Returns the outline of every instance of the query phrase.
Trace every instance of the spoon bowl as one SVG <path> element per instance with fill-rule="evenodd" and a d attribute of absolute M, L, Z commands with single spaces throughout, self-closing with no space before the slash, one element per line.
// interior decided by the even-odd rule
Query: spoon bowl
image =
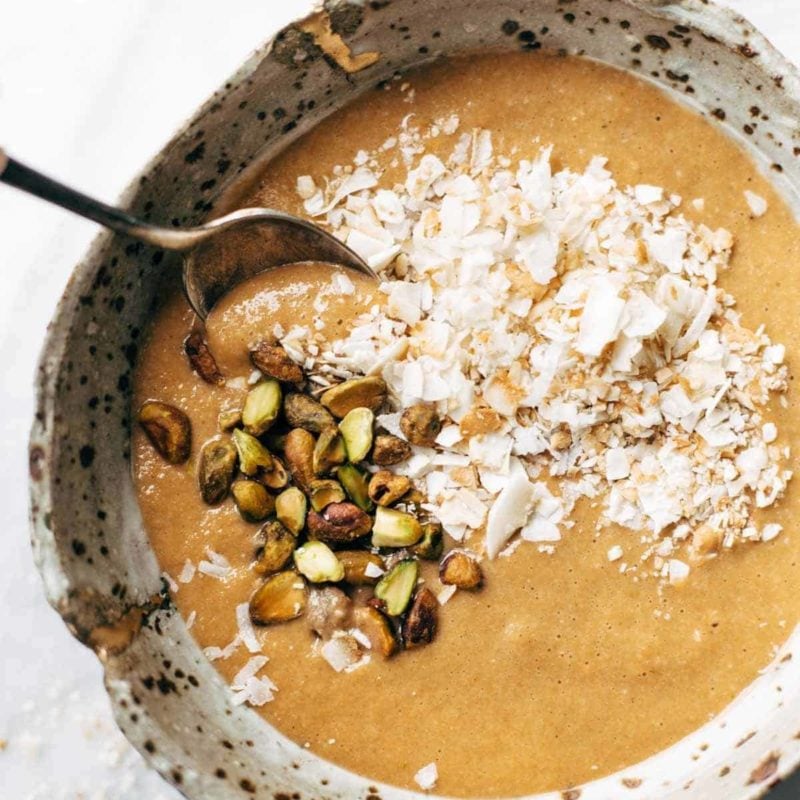
<path fill-rule="evenodd" d="M 190 305 L 203 322 L 215 303 L 238 284 L 268 269 L 292 263 L 313 262 L 354 269 L 376 280 L 376 274 L 355 252 L 326 231 L 306 220 L 275 210 L 260 208 L 240 209 L 200 226 L 182 229 L 160 227 L 138 219 L 124 211 L 96 200 L 50 178 L 8 156 L 0 148 L 0 181 L 151 245 L 183 254 L 183 286 Z"/>
<path fill-rule="evenodd" d="M 299 262 L 315 262 L 350 268 L 363 273 L 377 280 L 375 273 L 357 254 L 333 236 L 310 222 L 278 211 L 256 208 L 245 208 L 226 215 L 186 233 L 199 232 L 198 241 L 184 254 L 183 273 L 184 290 L 191 305 L 201 319 L 205 319 L 216 302 L 236 285 L 270 268 Z"/>

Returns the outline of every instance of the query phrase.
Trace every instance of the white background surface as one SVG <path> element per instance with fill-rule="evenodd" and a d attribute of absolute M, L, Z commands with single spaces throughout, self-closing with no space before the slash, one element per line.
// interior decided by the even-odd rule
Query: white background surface
<path fill-rule="evenodd" d="M 72 268 L 96 232 L 95 226 L 5 187 L 0 187 L 0 377 L 0 513 L 3 519 L 0 596 L 0 745 L 0 800 L 175 800 L 179 795 L 148 769 L 113 725 L 96 658 L 75 641 L 44 599 L 28 546 L 26 441 L 33 410 L 32 387 L 35 363 L 48 320 Z M 16 157 L 104 199 L 113 199 L 190 113 L 270 34 L 310 5 L 310 0 L 168 0 L 4 0 L 0 54 L 0 139 Z M 730 0 L 729 4 L 748 16 L 789 57 L 800 63 L 800 5 L 797 0 Z M 774 800 L 800 797 L 800 779 L 774 792 Z"/>

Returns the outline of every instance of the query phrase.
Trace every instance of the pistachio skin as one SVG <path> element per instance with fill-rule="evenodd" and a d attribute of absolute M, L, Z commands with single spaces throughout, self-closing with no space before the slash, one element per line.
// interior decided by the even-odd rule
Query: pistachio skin
<path fill-rule="evenodd" d="M 161 401 L 149 400 L 142 404 L 137 415 L 137 420 L 150 441 L 161 456 L 169 463 L 175 465 L 184 463 L 188 460 L 191 450 L 191 424 L 189 418 L 182 410 Z"/>
<path fill-rule="evenodd" d="M 355 610 L 354 615 L 355 624 L 369 639 L 373 651 L 378 653 L 384 658 L 389 658 L 399 651 L 399 643 L 394 633 L 392 625 L 385 615 L 375 608 L 368 606 L 364 606 Z"/>
<path fill-rule="evenodd" d="M 275 510 L 275 500 L 261 483 L 249 480 L 238 480 L 231 486 L 231 492 L 240 515 L 246 522 L 260 522 L 267 518 Z"/>
<path fill-rule="evenodd" d="M 411 481 L 405 476 L 395 474 L 387 470 L 381 470 L 372 476 L 369 483 L 368 490 L 370 499 L 379 506 L 390 506 L 399 501 L 411 488 Z"/>
<path fill-rule="evenodd" d="M 365 407 L 375 412 L 379 410 L 387 398 L 387 389 L 385 381 L 381 378 L 376 376 L 367 376 L 367 377 L 351 379 L 329 389 L 320 397 L 320 401 L 337 419 L 342 419 L 352 410 L 359 407 Z"/>
<path fill-rule="evenodd" d="M 431 643 L 435 637 L 438 625 L 438 615 L 439 603 L 436 597 L 430 589 L 424 587 L 418 590 L 403 622 L 402 629 L 403 642 L 408 650 Z"/>
<path fill-rule="evenodd" d="M 242 422 L 242 416 L 241 409 L 227 409 L 220 412 L 218 416 L 218 426 L 221 431 L 227 433 L 240 426 Z"/>
<path fill-rule="evenodd" d="M 313 458 L 315 443 L 314 436 L 303 428 L 294 428 L 287 435 L 284 441 L 284 457 L 290 473 L 295 484 L 306 493 L 310 492 L 311 483 L 316 477 L 313 466 Z"/>
<path fill-rule="evenodd" d="M 263 470 L 259 473 L 258 480 L 271 490 L 278 491 L 286 487 L 289 482 L 289 475 L 281 459 L 272 455 L 272 464 L 270 468 Z"/>
<path fill-rule="evenodd" d="M 212 385 L 223 386 L 225 379 L 218 366 L 201 332 L 196 329 L 188 335 L 183 343 L 184 351 L 193 369 L 203 381 Z"/>
<path fill-rule="evenodd" d="M 228 495 L 236 470 L 238 458 L 237 450 L 231 439 L 218 437 L 210 440 L 205 443 L 200 453 L 198 468 L 198 480 L 202 498 L 206 504 L 215 505 L 223 501 Z"/>
<path fill-rule="evenodd" d="M 346 502 L 328 504 L 322 513 L 311 510 L 307 517 L 307 526 L 310 538 L 317 539 L 333 546 L 348 544 L 366 535 L 372 529 L 372 519 L 354 504 Z"/>
<path fill-rule="evenodd" d="M 367 574 L 367 569 L 370 564 L 383 572 L 384 566 L 382 559 L 378 556 L 365 550 L 339 550 L 336 554 L 344 568 L 344 581 L 353 586 L 374 586 L 381 576 L 371 576 Z"/>
<path fill-rule="evenodd" d="M 318 434 L 328 428 L 335 428 L 336 424 L 334 417 L 322 404 L 307 395 L 296 393 L 291 393 L 286 396 L 284 403 L 284 416 L 291 427 L 304 429 L 312 433 Z"/>
<path fill-rule="evenodd" d="M 307 602 L 307 592 L 304 578 L 300 575 L 293 571 L 284 571 L 270 576 L 253 594 L 249 603 L 250 616 L 253 622 L 260 625 L 267 625 L 285 622 L 297 618 L 304 613 Z"/>
<path fill-rule="evenodd" d="M 479 588 L 483 581 L 483 575 L 480 565 L 475 557 L 461 550 L 450 550 L 441 561 L 439 569 L 439 576 L 442 583 L 448 585 L 453 585 L 460 589 L 471 590 Z"/>
<path fill-rule="evenodd" d="M 438 521 L 429 521 L 422 524 L 422 537 L 418 543 L 411 549 L 414 555 L 425 560 L 436 561 L 441 557 L 443 550 L 444 543 L 442 527 Z"/>
<path fill-rule="evenodd" d="M 339 482 L 331 479 L 325 479 L 321 480 L 317 480 L 312 483 L 309 499 L 312 507 L 314 511 L 319 512 L 323 511 L 326 507 L 332 503 L 340 503 L 346 500 L 346 495 L 344 490 Z"/>
<path fill-rule="evenodd" d="M 293 361 L 283 347 L 265 342 L 261 342 L 250 351 L 250 359 L 253 366 L 265 375 L 278 381 L 288 383 L 299 383 L 303 381 L 304 377 L 301 367 Z"/>
<path fill-rule="evenodd" d="M 410 457 L 412 453 L 410 445 L 404 440 L 390 434 L 378 434 L 375 438 L 372 455 L 372 460 L 375 465 L 384 467 L 394 465 L 406 460 Z"/>
<path fill-rule="evenodd" d="M 277 520 L 273 520 L 266 523 L 259 531 L 258 537 L 263 543 L 254 567 L 255 571 L 260 574 L 273 574 L 283 569 L 291 558 L 296 544 L 296 540 L 293 534 L 289 531 Z"/>
<path fill-rule="evenodd" d="M 413 444 L 424 446 L 433 446 L 442 428 L 442 421 L 436 409 L 431 405 L 420 403 L 408 407 L 401 416 L 400 426 L 404 436 Z"/>

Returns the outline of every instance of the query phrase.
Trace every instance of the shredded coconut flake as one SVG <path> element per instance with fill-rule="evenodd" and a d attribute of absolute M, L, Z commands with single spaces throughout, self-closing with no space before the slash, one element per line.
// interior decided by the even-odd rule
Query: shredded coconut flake
<path fill-rule="evenodd" d="M 762 327 L 754 332 L 742 327 L 733 299 L 717 285 L 718 274 L 727 268 L 733 243 L 730 233 L 688 220 L 680 211 L 681 198 L 648 184 L 620 188 L 599 156 L 582 171 L 552 170 L 549 148 L 518 162 L 497 153 L 488 130 L 460 131 L 449 158 L 425 152 L 425 139 L 441 132 L 414 128 L 410 116 L 385 150 L 398 147 L 407 174 L 391 186 L 382 185 L 379 152 L 316 182 L 305 208 L 379 269 L 384 306 L 374 305 L 345 338 L 330 343 L 299 327 L 285 333 L 283 344 L 321 385 L 360 374 L 380 374 L 399 408 L 419 401 L 434 403 L 446 421 L 434 448 L 413 447 L 412 457 L 396 468 L 427 491 L 426 509 L 439 518 L 449 536 L 459 542 L 484 533 L 489 557 L 508 552 L 515 534 L 548 553 L 572 524 L 571 513 L 586 498 L 599 507 L 599 527 L 614 524 L 632 532 L 625 553 L 652 565 L 652 574 L 676 584 L 688 576 L 690 557 L 678 558 L 702 524 L 721 532 L 726 548 L 746 539 L 765 539 L 752 522 L 752 510 L 775 504 L 791 477 L 788 449 L 771 446 L 780 433 L 768 417 L 768 402 L 789 388 L 783 345 L 772 343 Z M 378 416 L 379 426 L 401 437 L 398 412 Z M 766 211 L 766 201 L 748 192 L 747 201 L 755 215 Z M 625 564 L 625 573 L 645 574 Z M 304 181 L 300 197 L 313 187 Z"/>
<path fill-rule="evenodd" d="M 187 559 L 184 564 L 178 576 L 178 581 L 182 583 L 189 583 L 195 575 L 196 571 L 196 567 L 191 561 Z"/>
<path fill-rule="evenodd" d="M 423 790 L 428 791 L 434 788 L 438 779 L 438 772 L 437 765 L 433 762 L 421 768 L 415 775 L 414 780 Z"/>
<path fill-rule="evenodd" d="M 257 653 L 261 652 L 261 646 L 255 634 L 255 630 L 250 617 L 249 608 L 249 603 L 243 603 L 236 606 L 236 617 L 239 637 L 250 653 Z"/>
<path fill-rule="evenodd" d="M 751 211 L 754 217 L 760 217 L 765 214 L 768 208 L 768 204 L 765 198 L 749 190 L 745 190 L 744 194 L 747 204 Z"/>
<path fill-rule="evenodd" d="M 369 663 L 370 655 L 362 653 L 358 639 L 349 632 L 337 631 L 332 638 L 325 642 L 320 649 L 320 653 L 330 666 L 337 672 L 350 672 Z"/>
<path fill-rule="evenodd" d="M 621 559 L 623 555 L 623 551 L 622 546 L 616 545 L 609 548 L 607 554 L 608 560 L 611 562 L 617 561 Z"/>

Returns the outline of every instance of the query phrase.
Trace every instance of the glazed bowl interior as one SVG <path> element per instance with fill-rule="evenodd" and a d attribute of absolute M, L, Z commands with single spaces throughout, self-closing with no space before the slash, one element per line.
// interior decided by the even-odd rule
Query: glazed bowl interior
<path fill-rule="evenodd" d="M 75 271 L 51 325 L 38 374 L 38 408 L 31 439 L 32 516 L 35 553 L 50 599 L 74 634 L 100 655 L 119 726 L 155 768 L 191 798 L 410 798 L 422 795 L 371 782 L 321 759 L 283 737 L 252 710 L 231 705 L 230 694 L 172 606 L 138 511 L 130 469 L 130 390 L 141 337 L 156 305 L 160 275 L 181 265 L 166 253 L 104 233 Z M 542 0 L 514 3 L 491 0 L 377 0 L 329 3 L 326 10 L 286 28 L 247 61 L 155 159 L 125 193 L 122 204 L 149 220 L 191 226 L 207 217 L 226 188 L 253 165 L 270 156 L 359 93 L 412 66 L 468 51 L 536 49 L 587 56 L 631 71 L 676 93 L 749 147 L 791 203 L 800 184 L 800 85 L 793 69 L 742 19 L 700 0 L 678 4 L 640 0 Z M 544 796 L 569 800 L 603 798 L 754 797 L 800 761 L 800 659 L 791 657 L 799 642 L 796 635 L 750 688 L 717 718 L 671 748 L 620 773 Z"/>

